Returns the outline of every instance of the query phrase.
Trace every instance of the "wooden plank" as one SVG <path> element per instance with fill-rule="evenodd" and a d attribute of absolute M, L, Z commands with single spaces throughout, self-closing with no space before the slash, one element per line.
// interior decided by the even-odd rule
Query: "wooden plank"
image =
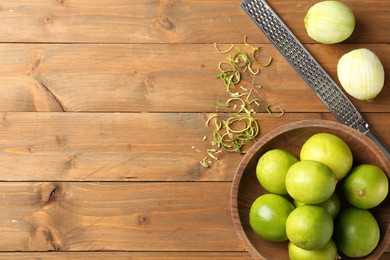
<path fill-rule="evenodd" d="M 32 2 L 8 0 L 1 2 L 1 13 L 2 21 L 0 28 L 2 42 L 88 42 L 143 43 L 191 43 L 240 42 L 242 33 L 257 37 L 263 42 L 267 42 L 264 36 L 239 6 L 239 1 L 228 0 L 178 1 L 173 0 L 159 1 L 141 0 L 137 1 L 125 0 L 116 1 L 104 0 L 97 1 L 89 0 L 59 0 L 55 1 L 39 0 Z M 390 9 L 390 3 L 386 0 L 375 0 L 375 9 L 371 0 L 344 0 L 354 12 L 357 20 L 357 24 L 355 32 L 348 42 L 361 43 L 390 42 L 390 35 L 385 33 L 390 19 L 386 12 Z M 282 1 L 268 0 L 270 4 L 303 42 L 313 42 L 307 35 L 304 26 L 304 17 L 307 11 L 314 3 L 310 1 Z"/>
<path fill-rule="evenodd" d="M 212 253 L 204 252 L 74 252 L 76 253 L 70 252 L 50 252 L 46 253 L 0 253 L 0 257 L 10 260 L 29 260 L 33 259 L 46 260 L 71 260 L 75 259 L 92 260 L 104 260 L 108 259 L 123 260 L 155 260 L 153 259 L 165 260 L 176 259 L 180 260 L 184 259 L 188 260 L 199 259 L 216 259 L 239 260 L 250 260 L 254 259 L 246 252 L 210 252 Z M 378 260 L 386 260 L 390 258 L 390 253 L 384 253 Z"/>
<path fill-rule="evenodd" d="M 252 260 L 253 258 L 246 252 L 47 252 L 43 253 L 37 252 L 39 253 L 0 253 L 0 258 L 10 260 L 72 260 L 76 259 L 89 260 L 104 260 L 108 259 L 123 260 L 153 260 L 157 259 L 162 260 L 193 260 L 216 259 L 239 260 Z"/>
<path fill-rule="evenodd" d="M 142 112 L 213 112 L 216 108 L 212 101 L 225 101 L 230 97 L 223 82 L 214 76 L 220 73 L 217 65 L 235 52 L 228 54 L 218 54 L 213 45 L 192 44 L 188 45 L 150 44 L 118 45 L 114 44 L 102 45 L 76 44 L 64 45 L 1 44 L 0 49 L 1 64 L 0 68 L 3 72 L 0 76 L 0 111 L 37 111 Z M 281 106 L 288 112 L 328 112 L 327 108 L 271 44 L 259 44 L 262 48 L 260 53 L 266 63 L 270 55 L 274 58 L 271 66 L 262 69 L 259 75 L 254 78 L 256 85 L 261 85 L 262 89 L 255 88 L 253 96 L 257 95 L 269 103 Z M 385 68 L 390 68 L 390 50 L 386 44 L 362 45 L 316 45 L 307 45 L 308 48 L 335 80 L 337 80 L 337 61 L 343 54 L 353 49 L 364 47 L 372 49 L 380 58 Z M 382 92 L 374 102 L 359 101 L 351 97 L 354 104 L 363 112 L 390 112 L 390 89 L 387 81 Z M 248 88 L 253 87 L 252 78 L 246 72 L 241 83 Z M 241 49 L 250 52 L 244 45 L 237 45 Z M 390 71 L 386 69 L 386 77 L 390 77 Z M 220 45 L 221 49 L 231 45 Z"/>
<path fill-rule="evenodd" d="M 5 181 L 35 181 L 39 180 L 68 181 L 230 181 L 242 156 L 235 153 L 223 153 L 220 160 L 215 162 L 210 168 L 204 168 L 198 163 L 206 154 L 206 149 L 211 148 L 212 126 L 206 127 L 205 123 L 211 114 L 185 113 L 74 113 L 2 113 L 0 129 L 0 180 Z M 256 115 L 259 121 L 262 136 L 277 127 L 292 122 L 307 119 L 324 119 L 335 120 L 331 114 L 302 113 L 287 113 L 281 118 L 275 118 L 263 112 Z M 379 113 L 370 113 L 365 115 L 375 131 L 383 140 L 390 147 L 389 114 Z M 191 146 L 196 146 L 203 154 L 197 153 Z M 203 136 L 208 136 L 207 140 L 203 142 Z"/>
<path fill-rule="evenodd" d="M 243 247 L 234 229 L 230 216 L 229 197 L 231 182 L 163 182 L 107 183 L 65 182 L 61 183 L 19 182 L 1 182 L 0 207 L 0 233 L 2 240 L 0 251 L 45 251 L 50 250 L 73 251 L 123 250 L 136 251 L 242 251 Z"/>
<path fill-rule="evenodd" d="M 163 251 L 242 252 L 244 248 L 235 231 L 231 220 L 229 202 L 230 182 L 138 182 L 134 183 L 102 182 L 91 183 L 80 182 L 1 182 L 0 233 L 2 240 L 0 251 L 6 252 L 31 251 L 41 252 L 50 251 L 149 251 L 153 253 L 144 253 L 147 257 L 159 255 L 155 251 Z M 47 258 L 54 255 L 47 253 Z M 68 257 L 76 254 L 62 255 Z M 0 253 L 0 257 L 6 254 Z"/>

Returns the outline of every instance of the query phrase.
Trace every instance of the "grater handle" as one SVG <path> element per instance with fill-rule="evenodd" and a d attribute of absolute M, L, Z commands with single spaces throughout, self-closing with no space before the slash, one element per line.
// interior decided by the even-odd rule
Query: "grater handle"
<path fill-rule="evenodd" d="M 375 134 L 375 133 L 369 130 L 364 134 L 368 137 L 381 149 L 388 159 L 390 162 L 390 152 L 387 148 L 382 142 Z"/>

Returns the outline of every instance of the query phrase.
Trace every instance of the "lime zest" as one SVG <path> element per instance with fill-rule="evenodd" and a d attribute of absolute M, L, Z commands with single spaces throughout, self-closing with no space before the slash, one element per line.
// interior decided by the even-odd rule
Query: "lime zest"
<path fill-rule="evenodd" d="M 214 46 L 218 53 L 223 54 L 230 52 L 235 46 L 233 44 L 227 49 L 222 51 L 218 48 L 217 43 L 214 43 Z"/>
<path fill-rule="evenodd" d="M 218 68 L 219 72 L 215 77 L 222 80 L 230 97 L 224 102 L 216 100 L 212 103 L 218 107 L 230 108 L 233 112 L 227 118 L 221 119 L 218 114 L 209 115 L 206 121 L 206 127 L 212 127 L 210 144 L 214 147 L 205 149 L 205 157 L 200 162 L 202 166 L 207 168 L 211 165 L 213 160 L 219 160 L 219 154 L 226 152 L 235 152 L 241 154 L 246 154 L 246 145 L 250 142 L 256 142 L 257 138 L 260 133 L 260 126 L 258 121 L 255 117 L 256 112 L 254 106 L 258 107 L 258 111 L 262 104 L 268 104 L 264 97 L 256 89 L 263 87 L 255 81 L 255 76 L 259 74 L 261 67 L 268 67 L 272 62 L 272 57 L 265 63 L 260 63 L 257 57 L 260 47 L 255 47 L 248 43 L 248 38 L 245 34 L 244 39 L 244 45 L 252 51 L 246 52 L 237 48 L 233 43 L 229 48 L 224 50 L 220 49 L 217 43 L 213 44 L 218 53 L 228 53 L 235 49 L 235 51 L 228 55 L 227 59 L 218 63 Z M 274 117 L 280 117 L 284 115 L 284 111 L 280 106 L 271 107 L 270 104 L 265 107 L 266 112 Z M 251 85 L 242 84 L 240 85 L 242 78 L 249 74 L 251 78 Z M 204 136 L 202 142 L 208 138 Z M 214 121 L 212 125 L 210 121 Z M 254 96 L 255 93 L 258 97 Z"/>
<path fill-rule="evenodd" d="M 212 163 L 210 159 L 208 157 L 204 157 L 200 162 L 201 165 L 206 168 L 209 168 L 211 163 Z"/>
<path fill-rule="evenodd" d="M 247 41 L 247 37 L 245 34 L 244 39 L 244 44 L 248 47 L 255 51 L 257 51 L 261 48 L 258 47 L 255 47 L 248 43 Z"/>
<path fill-rule="evenodd" d="M 266 109 L 268 113 L 269 114 L 274 117 L 277 118 L 281 117 L 283 116 L 285 112 L 283 108 L 279 106 L 275 106 L 275 109 L 279 110 L 279 113 L 278 114 L 274 112 L 271 111 L 271 106 L 273 105 L 268 105 Z"/>

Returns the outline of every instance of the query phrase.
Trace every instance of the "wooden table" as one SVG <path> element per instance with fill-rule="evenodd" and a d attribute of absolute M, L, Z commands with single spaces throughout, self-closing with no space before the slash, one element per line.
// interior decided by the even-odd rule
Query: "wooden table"
<path fill-rule="evenodd" d="M 203 157 L 192 146 L 204 151 L 210 144 L 211 129 L 204 124 L 211 115 L 228 116 L 233 110 L 216 106 L 213 101 L 223 101 L 230 98 L 223 83 L 214 77 L 218 72 L 218 64 L 227 56 L 216 52 L 213 43 L 224 49 L 232 44 L 244 50 L 244 34 L 253 46 L 261 46 L 261 55 L 273 57 L 273 62 L 255 78 L 263 88 L 256 92 L 270 104 L 283 107 L 285 115 L 279 118 L 271 117 L 264 109 L 255 114 L 261 129 L 260 137 L 272 130 L 287 123 L 307 119 L 337 120 L 270 43 L 239 6 L 239 1 L 227 0 L 178 1 L 172 0 L 98 0 L 6 0 L 0 2 L 0 148 L 0 238 L 0 259 L 251 259 L 235 232 L 230 216 L 229 201 L 232 178 L 242 156 L 235 153 L 224 153 L 207 169 L 198 163 Z M 269 0 L 269 3 L 336 81 L 336 63 L 344 53 L 357 48 L 369 48 L 377 54 L 385 67 L 387 82 L 380 96 L 374 102 L 353 101 L 386 145 L 390 147 L 390 87 L 388 82 L 390 65 L 390 1 L 344 0 L 355 12 L 357 25 L 354 33 L 345 43 L 327 46 L 315 43 L 306 33 L 302 19 L 309 7 L 318 1 Z M 390 259 L 389 249 L 382 259 Z"/>

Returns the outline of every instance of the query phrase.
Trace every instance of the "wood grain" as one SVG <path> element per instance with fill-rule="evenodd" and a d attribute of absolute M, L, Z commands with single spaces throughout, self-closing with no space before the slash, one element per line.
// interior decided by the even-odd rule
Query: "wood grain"
<path fill-rule="evenodd" d="M 29 260 L 33 259 L 46 260 L 71 260 L 76 259 L 95 260 L 93 259 L 100 260 L 112 259 L 121 260 L 152 260 L 156 259 L 165 260 L 175 259 L 183 260 L 181 259 L 192 260 L 216 259 L 239 260 L 252 260 L 253 258 L 246 252 L 210 252 L 212 253 L 204 252 L 69 252 L 65 253 L 59 252 L 49 252 L 44 254 L 40 253 L 1 253 L 5 258 L 11 260 Z M 390 253 L 386 253 L 378 260 L 386 260 L 390 258 Z"/>
<path fill-rule="evenodd" d="M 211 253 L 205 252 L 68 252 L 64 253 L 60 252 L 49 252 L 44 254 L 40 253 L 3 253 L 4 258 L 11 260 L 29 260 L 33 259 L 40 260 L 71 260 L 75 259 L 92 260 L 104 260 L 108 259 L 125 260 L 153 260 L 157 259 L 164 260 L 180 260 L 184 259 L 189 260 L 219 259 L 236 260 L 252 260 L 253 258 L 246 252 L 209 252 Z M 390 253 L 386 253 L 380 257 L 379 260 L 386 260 L 390 258 Z"/>
<path fill-rule="evenodd" d="M 265 99 L 256 116 L 260 121 L 261 136 L 285 124 L 306 119 L 336 120 L 239 6 L 240 1 L 226 0 L 115 0 L 33 0 L 5 0 L 0 3 L 0 235 L 0 259 L 141 259 L 252 259 L 234 230 L 229 207 L 229 198 L 233 176 L 242 157 L 237 154 L 225 154 L 207 170 L 198 163 L 205 156 L 196 152 L 192 146 L 204 151 L 209 145 L 212 130 L 205 125 L 207 118 L 215 113 L 226 118 L 232 110 L 214 106 L 213 101 L 225 101 L 229 97 L 222 82 L 215 78 L 219 62 L 226 59 L 229 54 L 218 54 L 212 44 L 219 43 L 222 49 L 232 45 L 245 50 L 243 39 L 246 34 L 250 43 L 261 47 L 261 58 L 274 57 L 271 66 L 263 69 L 254 82 L 263 86 L 252 94 Z M 384 65 L 386 78 L 390 77 L 390 37 L 388 33 L 390 1 L 385 0 L 344 0 L 353 10 L 358 23 L 353 35 L 342 44 L 321 45 L 308 38 L 303 21 L 306 12 L 316 1 L 269 0 L 268 2 L 335 80 L 337 61 L 344 53 L 357 48 L 369 48 L 376 53 Z M 387 80 L 384 89 L 374 102 L 353 101 L 388 147 L 390 147 L 390 88 Z M 281 118 L 273 118 L 264 112 L 266 103 L 282 106 L 287 113 Z M 242 80 L 243 87 L 252 87 L 252 78 L 247 75 Z M 386 253 L 380 259 L 390 259 L 390 253 Z"/>
<path fill-rule="evenodd" d="M 1 256 L 8 260 L 72 260 L 76 259 L 91 260 L 104 260 L 108 259 L 123 260 L 153 260 L 157 259 L 162 260 L 193 260 L 216 259 L 239 260 L 252 260 L 253 258 L 246 252 L 106 252 L 48 252 L 43 254 L 41 253 L 2 253 Z"/>
<path fill-rule="evenodd" d="M 237 166 L 243 156 L 233 153 L 223 153 L 220 159 L 209 169 L 203 167 L 198 163 L 206 154 L 206 149 L 211 148 L 212 128 L 205 125 L 207 118 L 212 114 L 184 113 L 120 113 L 114 114 L 96 113 L 4 113 L 0 115 L 2 122 L 0 129 L 0 179 L 6 181 L 34 181 L 38 180 L 53 181 L 177 181 L 231 181 Z M 307 119 L 324 119 L 335 120 L 331 114 L 297 113 L 287 114 L 281 118 L 276 118 L 260 112 L 257 116 L 261 130 L 261 136 L 274 129 L 287 123 Z M 389 120 L 383 120 L 383 113 L 368 113 L 366 118 L 373 125 L 373 129 L 383 140 L 385 144 L 390 145 Z M 198 153 L 192 149 L 192 145 L 201 150 L 203 154 Z M 207 141 L 203 141 L 203 136 L 208 136 Z"/>
<path fill-rule="evenodd" d="M 100 251 L 152 251 L 140 255 L 149 256 L 157 255 L 154 251 L 210 251 L 223 252 L 242 251 L 243 247 L 236 234 L 231 220 L 229 202 L 230 182 L 167 182 L 163 183 L 143 182 L 129 183 L 107 182 L 1 182 L 0 207 L 0 234 L 3 240 L 0 246 L 0 251 Z M 76 253 L 59 255 L 65 258 L 74 255 L 89 255 L 86 253 Z M 53 254 L 46 254 L 49 260 Z M 1 253 L 2 258 L 8 255 Z M 14 254 L 19 257 L 24 254 Z"/>
<path fill-rule="evenodd" d="M 115 44 L 101 45 L 77 44 L 65 45 L 39 44 L 35 45 L 13 44 L 1 44 L 0 49 L 1 64 L 0 69 L 4 73 L 0 75 L 0 101 L 0 111 L 25 112 L 43 111 L 90 112 L 212 112 L 216 110 L 213 100 L 225 101 L 230 97 L 223 82 L 214 76 L 220 73 L 217 64 L 234 54 L 218 54 L 213 45 L 188 44 L 182 45 L 154 44 L 119 45 Z M 261 69 L 261 73 L 253 79 L 257 85 L 261 85 L 262 89 L 256 89 L 256 94 L 269 103 L 281 106 L 288 112 L 328 112 L 327 108 L 274 47 L 269 44 L 257 44 L 262 48 L 260 54 L 265 63 L 270 56 L 274 58 L 271 66 Z M 314 44 L 307 47 L 336 81 L 337 60 L 345 53 L 356 48 L 366 47 L 377 53 L 386 69 L 386 77 L 390 77 L 390 50 L 386 44 L 366 45 L 339 45 L 329 46 Z M 351 97 L 351 99 L 361 112 L 373 112 L 379 109 L 383 112 L 390 112 L 390 88 L 387 80 L 383 90 L 374 102 L 359 101 Z M 252 78 L 246 72 L 241 83 L 248 88 L 253 87 Z M 252 51 L 242 44 L 236 46 L 249 53 Z M 220 48 L 225 48 L 231 45 L 221 45 Z"/>
<path fill-rule="evenodd" d="M 268 42 L 258 29 L 239 6 L 240 1 L 228 0 L 204 0 L 200 1 L 182 0 L 166 0 L 156 1 L 140 0 L 136 1 L 126 0 L 115 1 L 115 5 L 109 0 L 94 1 L 90 0 L 37 0 L 33 2 L 17 1 L 2 1 L 0 10 L 2 19 L 0 27 L 2 42 L 47 42 L 60 43 L 69 42 L 134 43 L 210 43 L 222 41 L 229 42 L 241 42 L 242 34 L 247 34 L 251 37 L 256 37 L 262 42 Z M 361 43 L 385 43 L 390 41 L 390 35 L 382 33 L 387 31 L 390 18 L 386 14 L 390 7 L 390 3 L 386 0 L 378 0 L 374 2 L 369 0 L 344 0 L 353 10 L 358 23 L 355 32 L 348 42 Z M 307 11 L 316 1 L 269 1 L 270 4 L 303 42 L 314 42 L 307 35 L 304 26 L 304 17 Z"/>
<path fill-rule="evenodd" d="M 1 183 L 0 206 L 0 234 L 3 240 L 0 246 L 0 251 L 40 251 L 55 250 L 68 251 L 125 250 L 138 251 L 142 250 L 161 251 L 243 251 L 242 245 L 237 237 L 230 218 L 229 196 L 230 182 L 185 183 L 181 182 L 151 183 L 129 183 L 43 182 L 20 183 L 8 182 Z"/>

